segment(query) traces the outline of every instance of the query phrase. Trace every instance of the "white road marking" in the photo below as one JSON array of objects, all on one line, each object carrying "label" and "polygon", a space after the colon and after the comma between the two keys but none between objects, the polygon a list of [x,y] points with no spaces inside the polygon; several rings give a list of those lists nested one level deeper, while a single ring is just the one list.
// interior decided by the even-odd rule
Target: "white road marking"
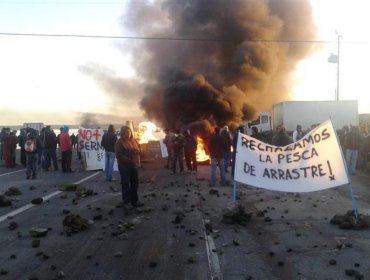
[{"label": "white road marking", "polygon": [[2,174],[0,174],[0,177],[8,175],[19,172],[24,171],[27,169],[22,169],[20,170],[15,171]]},{"label": "white road marking", "polygon": [[[209,267],[210,268],[211,278],[212,279],[222,280],[223,278],[222,272],[220,266],[220,264],[215,245],[213,237],[205,232],[204,232],[206,247],[207,254]],[[203,217],[202,220],[204,229],[205,227],[205,221]]]},{"label": "white road marking", "polygon": [[[31,204],[27,204],[9,213],[2,216],[0,216],[0,223],[8,219],[8,217],[14,217],[14,216],[23,212],[35,206],[36,205]],[[72,184],[79,184],[101,173],[101,171],[99,171],[95,173],[78,181]],[[44,197],[42,197],[44,202],[45,201],[63,192],[61,191],[56,191]]]}]

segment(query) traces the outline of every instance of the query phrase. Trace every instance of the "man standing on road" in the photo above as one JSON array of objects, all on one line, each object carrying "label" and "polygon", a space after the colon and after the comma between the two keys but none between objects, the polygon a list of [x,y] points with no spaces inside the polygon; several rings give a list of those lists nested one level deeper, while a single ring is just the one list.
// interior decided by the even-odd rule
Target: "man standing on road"
[{"label": "man standing on road", "polygon": [[196,173],[197,171],[197,162],[196,158],[197,142],[196,138],[192,135],[191,136],[190,131],[191,130],[187,129],[183,132],[184,138],[184,148],[185,160],[187,167],[188,171]]},{"label": "man standing on road", "polygon": [[345,136],[346,160],[348,171],[349,173],[350,171],[352,175],[356,175],[356,168],[358,155],[358,151],[360,147],[361,143],[361,137],[359,132],[359,128],[356,126],[351,126],[349,133]]},{"label": "man standing on road", "polygon": [[140,161],[140,150],[137,141],[133,137],[132,129],[127,126],[123,126],[120,131],[120,138],[115,144],[115,152],[118,163],[119,172],[120,172],[122,186],[122,190],[123,206],[128,210],[134,207],[139,207],[144,205],[138,200],[138,193],[137,193],[139,185],[138,172]]},{"label": "man standing on road", "polygon": [[37,177],[37,172],[38,158],[39,152],[42,148],[42,144],[39,137],[36,132],[37,131],[33,131],[28,133],[25,142],[26,165],[27,170],[26,173],[26,178],[29,179],[36,179]]},{"label": "man standing on road", "polygon": [[112,178],[115,159],[115,144],[117,140],[117,135],[116,135],[114,126],[111,123],[108,127],[108,132],[103,135],[101,144],[102,146],[105,150],[105,170],[106,180],[109,181],[116,181],[114,180],[116,179]]},{"label": "man standing on road", "polygon": [[51,162],[53,163],[53,167],[56,172],[58,169],[57,159],[56,154],[57,143],[57,139],[56,135],[50,125],[49,125],[45,127],[44,146],[46,163],[45,166],[45,171],[48,171],[50,166],[51,166]]},{"label": "man standing on road", "polygon": [[211,170],[210,187],[214,187],[215,186],[216,178],[216,172],[217,164],[220,170],[221,184],[222,186],[226,185],[224,159],[225,152],[227,151],[227,144],[225,140],[220,134],[220,130],[219,126],[214,128],[214,133],[211,137],[209,141],[209,146],[208,146],[210,154],[211,160]]},{"label": "man standing on road", "polygon": [[167,127],[164,131],[166,135],[163,142],[166,146],[168,155],[167,162],[165,168],[171,169],[172,168],[173,154],[172,144],[172,140],[174,136],[174,135]]},{"label": "man standing on road", "polygon": [[63,127],[63,132],[60,134],[59,139],[60,150],[62,155],[62,170],[64,173],[67,172],[73,172],[71,168],[72,158],[72,143],[71,139],[69,135],[69,129],[68,125]]}]

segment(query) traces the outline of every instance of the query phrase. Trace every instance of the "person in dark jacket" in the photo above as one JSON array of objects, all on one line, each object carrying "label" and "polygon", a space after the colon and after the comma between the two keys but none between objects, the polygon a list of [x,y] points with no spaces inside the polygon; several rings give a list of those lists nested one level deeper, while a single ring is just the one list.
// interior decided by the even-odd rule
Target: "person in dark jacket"
[{"label": "person in dark jacket", "polygon": [[224,161],[224,157],[227,150],[227,144],[225,140],[220,134],[220,130],[219,126],[214,128],[214,133],[210,138],[208,147],[211,159],[211,169],[210,186],[214,188],[216,181],[216,168],[218,164],[218,166],[220,170],[220,182],[222,186],[226,185],[225,172]]},{"label": "person in dark jacket", "polygon": [[272,139],[272,145],[279,146],[285,146],[290,144],[294,142],[293,141],[291,137],[287,134],[284,126],[282,125],[281,125],[277,127],[277,130],[275,134]]},{"label": "person in dark jacket", "polygon": [[108,132],[103,135],[101,143],[102,146],[105,150],[105,170],[106,180],[109,181],[116,181],[113,177],[113,173],[115,158],[115,144],[117,140],[117,135],[116,135],[114,126],[111,123],[108,127]]},{"label": "person in dark jacket", "polygon": [[232,177],[234,177],[235,169],[236,152],[237,148],[238,134],[239,133],[245,134],[245,130],[243,126],[239,126],[235,132],[234,136],[233,137],[233,145],[232,162]]},{"label": "person in dark jacket", "polygon": [[229,172],[228,171],[228,167],[230,166],[232,158],[232,154],[231,150],[232,146],[232,139],[228,126],[224,126],[221,132],[221,136],[223,137],[226,144],[226,149],[224,157],[224,163],[225,173]]},{"label": "person in dark jacket", "polygon": [[184,148],[185,160],[187,168],[189,172],[193,172],[191,171],[197,172],[197,162],[196,158],[197,142],[196,138],[192,135],[191,135],[189,130],[188,129],[183,132],[184,138]]},{"label": "person in dark jacket", "polygon": [[48,171],[51,165],[51,161],[53,163],[53,167],[56,172],[58,169],[57,159],[56,154],[57,143],[57,139],[56,135],[51,127],[52,126],[47,125],[45,129],[44,136],[44,150],[45,162],[46,160],[44,167],[45,171]]},{"label": "person in dark jacket", "polygon": [[26,174],[26,178],[29,179],[36,179],[37,177],[37,171],[38,159],[39,151],[42,150],[42,144],[40,140],[39,135],[35,132],[28,132],[25,144],[26,162],[26,167],[27,169]]},{"label": "person in dark jacket", "polygon": [[26,166],[26,160],[25,147],[25,143],[27,136],[26,130],[25,129],[21,129],[18,138],[18,144],[20,148],[20,161],[23,166]]},{"label": "person in dark jacket", "polygon": [[120,138],[115,144],[115,153],[121,178],[122,188],[122,192],[123,206],[128,210],[134,207],[138,207],[143,206],[143,203],[139,202],[137,193],[139,185],[138,169],[140,165],[140,149],[137,141],[133,138],[133,134],[131,128],[127,126],[123,126],[120,131]]},{"label": "person in dark jacket", "polygon": [[356,126],[351,126],[348,134],[346,134],[344,141],[346,160],[347,167],[349,172],[353,175],[357,174],[356,173],[356,168],[358,156],[358,151],[361,145],[361,137],[359,132],[359,128]]},{"label": "person in dark jacket", "polygon": [[172,165],[172,173],[175,174],[176,174],[176,165],[178,161],[179,163],[180,172],[181,174],[184,170],[183,158],[184,156],[184,139],[183,135],[180,134],[180,130],[178,129],[176,129],[173,136],[172,141],[173,160]]}]

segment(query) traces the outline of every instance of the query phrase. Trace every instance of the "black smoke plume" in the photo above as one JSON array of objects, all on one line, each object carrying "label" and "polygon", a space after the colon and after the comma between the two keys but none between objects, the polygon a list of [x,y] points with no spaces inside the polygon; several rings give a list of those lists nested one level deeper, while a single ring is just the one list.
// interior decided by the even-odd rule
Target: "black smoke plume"
[{"label": "black smoke plume", "polygon": [[170,38],[183,40],[144,40],[136,45],[134,50],[135,64],[138,74],[146,79],[147,83],[144,97],[141,101],[141,106],[150,119],[159,121],[164,127],[177,128],[187,126],[205,129],[216,125],[221,126],[225,125],[234,126],[254,117],[257,110],[269,110],[273,103],[289,99],[291,83],[290,79],[296,64],[313,50],[313,46],[308,41],[315,38],[315,30],[309,0],[167,0],[155,1],[131,0],[127,7],[127,12],[122,18],[123,25],[137,36],[156,38]]}]

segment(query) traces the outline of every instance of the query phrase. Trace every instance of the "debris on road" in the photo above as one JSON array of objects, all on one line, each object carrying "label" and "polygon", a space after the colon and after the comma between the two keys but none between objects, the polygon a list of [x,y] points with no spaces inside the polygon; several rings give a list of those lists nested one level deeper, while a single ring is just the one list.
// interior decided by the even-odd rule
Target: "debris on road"
[{"label": "debris on road", "polygon": [[346,214],[342,215],[334,215],[334,217],[330,220],[330,224],[338,225],[340,229],[352,229],[356,230],[365,229],[369,227],[370,225],[370,216],[366,215],[358,214],[357,224],[356,222],[356,218],[353,210],[349,210]]},{"label": "debris on road", "polygon": [[62,184],[59,188],[59,190],[64,191],[77,191],[79,189],[80,185],[78,184]]},{"label": "debris on road", "polygon": [[252,213],[246,213],[244,208],[242,205],[238,204],[237,205],[233,205],[231,208],[227,209],[227,212],[223,214],[223,217],[222,222],[226,224],[238,224],[244,226],[246,226],[250,220],[252,216]]},{"label": "debris on road", "polygon": [[30,229],[29,232],[32,238],[33,237],[37,238],[39,237],[43,237],[47,235],[48,231],[48,229],[44,228],[38,228],[34,227]]},{"label": "debris on road", "polygon": [[18,228],[18,224],[17,223],[13,221],[14,222],[10,222],[8,226],[9,230],[12,230],[10,231],[17,229]]},{"label": "debris on road", "polygon": [[79,215],[75,214],[68,214],[63,220],[63,228],[66,233],[76,233],[84,230],[88,228],[89,224],[89,221]]},{"label": "debris on road", "polygon": [[22,194],[22,192],[18,189],[20,188],[14,187],[9,187],[7,191],[6,190],[5,195],[10,196],[17,196]]},{"label": "debris on road", "polygon": [[0,195],[0,207],[4,207],[11,206],[12,204],[12,202],[4,195]]},{"label": "debris on road", "polygon": [[37,205],[44,203],[43,202],[43,198],[39,198],[41,197],[37,198],[36,198],[31,201],[32,204]]}]

